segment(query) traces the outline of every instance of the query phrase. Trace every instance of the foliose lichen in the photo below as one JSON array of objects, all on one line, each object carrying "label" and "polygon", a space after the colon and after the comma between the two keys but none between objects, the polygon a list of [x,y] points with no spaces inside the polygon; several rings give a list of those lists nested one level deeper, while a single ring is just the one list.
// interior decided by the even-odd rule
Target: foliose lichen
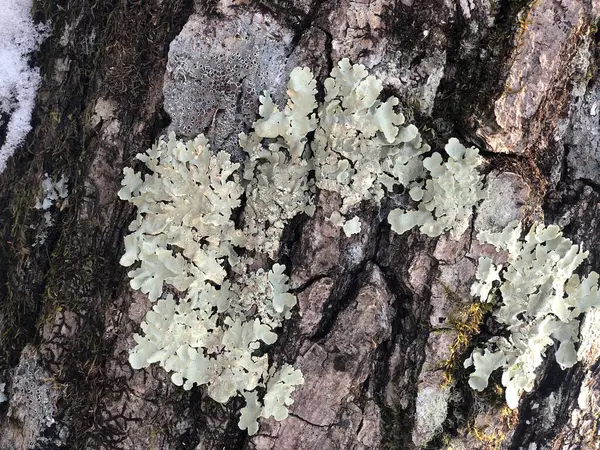
[{"label": "foliose lichen", "polygon": [[382,83],[360,65],[352,65],[346,58],[335,66],[325,84],[325,97],[322,103],[316,101],[316,81],[309,68],[296,68],[290,74],[287,103],[281,110],[266,91],[260,98],[259,116],[248,134],[239,134],[239,145],[248,156],[244,164],[233,163],[226,152],[213,153],[203,134],[187,141],[178,140],[174,134],[159,139],[154,146],[136,157],[146,165],[146,174],[125,168],[119,197],[135,205],[138,213],[125,238],[125,253],[119,262],[130,269],[131,287],[146,293],[155,306],[148,312],[129,359],[135,369],[158,363],[170,374],[173,382],[187,389],[203,384],[209,396],[222,404],[238,394],[247,400],[238,425],[252,434],[258,430],[258,417],[286,418],[294,389],[304,381],[301,373],[290,366],[270,367],[267,354],[260,350],[277,341],[276,331],[290,315],[297,299],[290,291],[284,265],[276,263],[282,233],[287,222],[299,214],[313,215],[316,189],[333,190],[342,196],[342,207],[329,218],[349,236],[361,232],[361,220],[350,211],[363,200],[379,204],[387,194],[397,189],[406,191],[420,205],[414,214],[395,210],[389,215],[393,231],[403,232],[417,225],[430,236],[450,230],[454,239],[465,231],[474,205],[482,198],[481,178],[475,169],[480,162],[476,148],[467,149],[454,139],[446,145],[447,163],[438,152],[424,158],[430,150],[414,125],[404,125],[404,116],[396,110],[400,102],[395,96],[381,102]]},{"label": "foliose lichen", "polygon": [[[241,254],[247,238],[232,220],[233,211],[239,206],[244,189],[236,172],[240,166],[231,162],[228,154],[222,152],[212,155],[204,135],[183,143],[171,134],[167,141],[161,138],[148,152],[137,155],[151,173],[144,175],[126,167],[119,197],[137,206],[137,217],[130,225],[121,265],[137,267],[129,272],[131,286],[147,294],[156,303],[141,326],[143,334],[133,336],[137,344],[128,357],[132,367],[138,369],[158,362],[171,376],[171,381],[190,390],[194,384],[207,386],[207,394],[217,402],[226,403],[232,396],[245,395],[259,387],[268,388],[264,403],[259,412],[261,417],[282,416],[292,402],[290,395],[303,378],[299,372],[285,365],[278,370],[270,368],[267,354],[257,355],[260,345],[272,345],[278,337],[274,330],[280,326],[296,303],[295,295],[289,293],[288,278],[282,265],[274,264],[270,270],[251,269],[252,259]],[[258,419],[255,402],[247,404],[240,426],[255,432],[258,425],[248,425],[249,416]],[[274,385],[272,379],[282,380]]]},{"label": "foliose lichen", "polygon": [[567,239],[557,225],[534,224],[525,236],[521,239],[521,222],[513,221],[501,233],[481,232],[477,237],[479,241],[491,244],[508,255],[506,267],[496,264],[488,257],[480,257],[476,280],[470,293],[484,302],[493,302],[497,307],[493,315],[496,321],[505,327],[509,334],[508,338],[497,336],[490,339],[483,348],[476,348],[465,363],[465,367],[475,366],[468,382],[473,389],[482,390],[487,387],[489,377],[495,369],[503,368],[502,383],[506,390],[506,399],[509,407],[515,409],[523,392],[530,392],[534,387],[537,369],[542,363],[548,347],[558,342],[555,358],[562,369],[572,367],[578,360],[575,344],[578,340],[580,323],[578,317],[593,308],[600,306],[599,275],[592,271],[589,275],[581,277],[574,273],[589,254]]},{"label": "foliose lichen", "polygon": [[36,202],[34,208],[43,212],[42,219],[36,228],[36,233],[33,246],[40,246],[44,244],[48,237],[48,231],[54,224],[55,219],[52,214],[54,207],[62,210],[65,205],[68,194],[68,178],[63,175],[58,181],[54,181],[46,172],[42,181],[42,193],[36,198]]}]

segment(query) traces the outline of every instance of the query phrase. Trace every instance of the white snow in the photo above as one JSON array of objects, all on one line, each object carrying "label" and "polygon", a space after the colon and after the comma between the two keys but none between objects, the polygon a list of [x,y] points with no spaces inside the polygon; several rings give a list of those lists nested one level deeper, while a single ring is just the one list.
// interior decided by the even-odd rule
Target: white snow
[{"label": "white snow", "polygon": [[39,69],[29,67],[29,54],[37,48],[45,36],[45,27],[41,25],[35,25],[30,15],[33,0],[1,0],[2,6],[0,10],[0,126],[7,126],[4,142],[0,139],[0,173],[4,170],[8,159],[22,142],[27,134],[31,129],[31,116],[35,101],[36,92],[40,81]]}]

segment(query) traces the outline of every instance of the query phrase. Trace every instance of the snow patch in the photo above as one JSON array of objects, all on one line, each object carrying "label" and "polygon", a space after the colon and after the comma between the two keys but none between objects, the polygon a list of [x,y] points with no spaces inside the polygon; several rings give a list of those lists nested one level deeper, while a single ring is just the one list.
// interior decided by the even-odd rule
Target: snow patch
[{"label": "snow patch", "polygon": [[37,49],[46,35],[47,26],[34,24],[30,15],[33,0],[4,0],[0,13],[0,60],[2,64],[0,68],[0,129],[6,128],[3,139],[0,139],[0,173],[4,170],[8,159],[22,142],[27,134],[31,129],[31,116],[35,101],[36,92],[41,79],[38,68],[29,67],[28,58],[30,53]]}]

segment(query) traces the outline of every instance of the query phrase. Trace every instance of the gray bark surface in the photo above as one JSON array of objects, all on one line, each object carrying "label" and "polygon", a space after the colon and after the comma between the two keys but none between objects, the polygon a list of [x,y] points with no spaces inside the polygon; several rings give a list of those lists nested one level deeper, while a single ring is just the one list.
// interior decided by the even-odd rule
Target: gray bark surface
[{"label": "gray bark surface", "polygon": [[[472,303],[469,290],[482,249],[472,238],[478,230],[501,226],[514,218],[560,224],[568,237],[591,251],[585,270],[600,270],[600,86],[598,74],[600,4],[594,0],[475,0],[418,2],[411,0],[146,0],[36,0],[33,17],[51,24],[51,34],[35,57],[43,77],[33,118],[33,130],[0,177],[0,382],[6,382],[9,401],[0,404],[0,449],[303,449],[600,449],[600,312],[590,313],[582,325],[578,365],[563,372],[549,353],[533,392],[524,396],[518,410],[507,410],[502,393],[492,387],[480,394],[471,391],[459,363],[492,332],[487,323],[457,355],[451,352],[458,334],[450,319]],[[236,426],[241,399],[220,406],[199,388],[183,391],[158,367],[134,371],[127,360],[132,338],[150,305],[146,296],[129,288],[126,269],[118,264],[133,207],[117,197],[123,170],[165,130],[187,135],[205,132],[214,147],[241,158],[236,136],[256,119],[259,93],[268,88],[281,104],[288,74],[296,66],[309,66],[322,83],[335,63],[346,56],[383,80],[387,93],[400,97],[403,112],[433,146],[442,146],[452,135],[479,147],[486,158],[485,173],[493,194],[478,207],[470,229],[457,243],[443,236],[434,240],[414,231],[400,236],[390,232],[386,213],[403,199],[388,199],[379,209],[367,203],[361,208],[362,232],[349,238],[325,220],[341,201],[336,195],[321,192],[314,217],[294,220],[286,229],[278,257],[288,263],[299,304],[270,353],[274,361],[287,362],[302,370],[307,383],[295,392],[291,417],[281,422],[263,419],[259,433],[250,438]],[[70,195],[43,245],[34,245],[43,218],[34,207],[44,173],[69,176]],[[446,360],[456,358],[451,385],[443,386]]]}]

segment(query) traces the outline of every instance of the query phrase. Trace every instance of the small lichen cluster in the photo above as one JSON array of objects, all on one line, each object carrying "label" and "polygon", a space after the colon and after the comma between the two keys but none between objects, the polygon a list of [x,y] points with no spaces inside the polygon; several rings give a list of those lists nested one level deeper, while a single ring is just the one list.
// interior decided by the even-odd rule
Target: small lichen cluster
[{"label": "small lichen cluster", "polygon": [[348,218],[351,209],[364,200],[379,204],[386,195],[400,189],[407,191],[412,199],[420,203],[417,211],[393,210],[388,218],[393,230],[400,234],[420,225],[421,231],[435,237],[451,229],[453,238],[457,238],[466,230],[473,207],[483,197],[482,178],[475,169],[481,162],[476,148],[465,149],[456,139],[451,139],[445,148],[450,158],[445,164],[437,151],[429,157],[424,157],[431,149],[423,140],[417,128],[411,124],[406,126],[403,114],[395,110],[400,101],[393,96],[384,101],[379,99],[383,87],[381,81],[369,74],[363,65],[351,65],[345,58],[331,71],[331,77],[325,80],[325,99],[318,109],[318,124],[311,147],[314,157],[316,186],[321,189],[338,192],[342,199],[342,207],[331,215],[330,222],[342,227],[347,236],[360,232],[361,224],[357,216]]},{"label": "small lichen cluster", "polygon": [[491,244],[508,255],[506,267],[496,264],[488,257],[480,257],[476,277],[471,292],[483,302],[492,302],[498,306],[493,316],[510,334],[508,338],[497,336],[491,338],[483,349],[476,349],[465,363],[465,367],[474,366],[475,370],[470,377],[469,384],[473,389],[482,390],[487,386],[489,377],[494,370],[503,368],[502,383],[506,390],[506,399],[509,407],[515,409],[523,392],[530,392],[534,386],[537,368],[542,364],[546,349],[557,341],[559,346],[555,354],[556,361],[564,369],[572,366],[578,361],[575,347],[579,332],[579,316],[594,307],[600,306],[599,275],[594,272],[581,278],[573,273],[587,257],[588,253],[564,237],[558,225],[535,224],[521,240],[521,223],[514,221],[500,233],[480,232],[477,237],[479,241]]},{"label": "small lichen cluster", "polygon": [[429,178],[420,182],[413,182],[410,186],[409,194],[412,199],[419,202],[418,208],[415,212],[396,209],[390,212],[388,219],[393,231],[402,233],[418,226],[422,233],[433,237],[441,235],[444,231],[450,231],[450,236],[457,240],[467,230],[474,206],[486,196],[482,181],[483,178],[476,169],[482,162],[475,147],[466,148],[455,138],[451,138],[444,148],[449,157],[445,163],[440,153],[436,152],[424,159],[422,164],[429,174]]},{"label": "small lichen cluster", "polygon": [[[318,110],[319,121],[311,147],[313,151],[316,183],[318,188],[338,192],[342,199],[342,207],[329,220],[342,227],[346,224],[349,211],[365,199],[379,204],[387,192],[392,192],[395,186],[406,187],[424,174],[420,156],[430,150],[429,146],[424,144],[415,125],[402,126],[406,120],[403,115],[394,111],[400,101],[394,96],[383,102],[378,99],[383,88],[381,81],[369,74],[363,65],[351,65],[345,58],[331,71],[331,77],[325,80],[325,98]],[[344,229],[347,235],[360,231],[359,218],[351,218],[354,223]]]},{"label": "small lichen cluster", "polygon": [[51,209],[55,207],[62,209],[65,200],[68,196],[68,186],[67,188],[68,179],[63,175],[58,181],[54,182],[46,172],[42,181],[42,190],[41,195],[37,197],[34,207],[35,209],[43,211],[43,220],[37,228],[33,246],[40,246],[44,244],[48,236],[48,229],[54,225],[54,220]]}]

